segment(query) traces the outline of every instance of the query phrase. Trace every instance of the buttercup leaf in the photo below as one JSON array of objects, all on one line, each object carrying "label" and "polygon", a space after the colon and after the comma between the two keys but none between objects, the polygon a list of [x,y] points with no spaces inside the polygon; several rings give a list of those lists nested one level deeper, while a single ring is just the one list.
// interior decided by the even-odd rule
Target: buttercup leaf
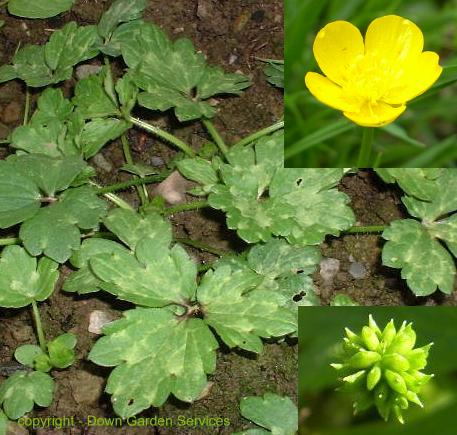
[{"label": "buttercup leaf", "polygon": [[383,263],[388,266],[402,269],[402,277],[407,280],[409,286],[415,294],[423,296],[431,294],[438,289],[445,293],[452,293],[456,272],[453,258],[457,252],[457,213],[457,200],[453,193],[457,187],[457,171],[453,169],[404,169],[400,171],[392,169],[386,169],[381,175],[390,177],[387,181],[397,181],[407,194],[402,200],[411,215],[421,220],[421,222],[411,219],[395,221],[383,232],[383,237],[388,240],[383,249]]},{"label": "buttercup leaf", "polygon": [[[282,397],[273,393],[267,393],[262,397],[244,397],[240,403],[240,408],[242,416],[256,424],[268,430],[258,433],[270,433],[276,435],[295,435],[298,429],[298,410],[296,406],[289,397]],[[233,435],[244,435],[253,434],[252,429],[235,434]]]},{"label": "buttercup leaf", "polygon": [[38,406],[48,407],[52,403],[54,390],[54,380],[48,374],[36,371],[28,373],[26,372],[16,372],[0,385],[0,405],[3,405],[3,409],[5,413],[10,419],[15,420],[21,417],[32,410],[35,402]]},{"label": "buttercup leaf", "polygon": [[283,131],[257,141],[254,149],[248,148],[232,150],[228,156],[229,164],[220,164],[220,175],[223,182],[212,187],[208,199],[211,206],[226,211],[228,228],[237,229],[238,235],[249,243],[268,240],[273,235],[285,237],[292,244],[309,245],[321,243],[327,234],[338,235],[340,231],[349,228],[355,220],[352,211],[347,205],[349,198],[344,194],[334,189],[343,175],[343,169],[283,169]]},{"label": "buttercup leaf", "polygon": [[201,319],[192,318],[184,320],[178,318],[168,309],[137,308],[124,313],[124,318],[106,325],[104,329],[106,336],[99,339],[89,354],[89,359],[97,364],[104,366],[117,366],[110,375],[106,389],[112,396],[113,406],[117,414],[124,418],[134,415],[151,406],[161,406],[170,394],[174,394],[179,399],[188,402],[195,400],[207,384],[206,374],[214,372],[216,360],[215,350],[219,345],[210,330]]},{"label": "buttercup leaf", "polygon": [[32,2],[28,0],[9,0],[7,7],[10,14],[26,18],[49,18],[71,9],[72,6],[75,0],[35,0]]},{"label": "buttercup leaf", "polygon": [[16,246],[7,246],[3,251],[0,260],[0,306],[10,308],[19,308],[29,305],[33,301],[41,301],[47,299],[53,291],[59,275],[57,268],[58,264],[47,258],[40,259],[38,263],[36,259],[28,254],[22,247]]},{"label": "buttercup leaf", "polygon": [[69,189],[53,204],[40,210],[34,217],[26,221],[21,227],[19,235],[29,253],[36,256],[42,253],[60,263],[65,262],[80,245],[80,229],[92,229],[97,227],[100,219],[107,211],[107,204],[98,198],[94,190],[89,185],[77,188]]}]

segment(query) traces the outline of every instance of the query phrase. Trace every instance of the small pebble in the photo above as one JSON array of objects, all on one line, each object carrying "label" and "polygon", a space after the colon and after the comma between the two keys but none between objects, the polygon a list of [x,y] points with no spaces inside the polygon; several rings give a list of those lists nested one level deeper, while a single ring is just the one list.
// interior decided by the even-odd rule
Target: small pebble
[{"label": "small pebble", "polygon": [[151,165],[155,167],[162,166],[164,165],[164,161],[161,157],[155,156],[154,155],[151,159]]},{"label": "small pebble", "polygon": [[155,188],[155,194],[161,196],[170,204],[179,204],[185,202],[185,193],[190,185],[189,181],[183,177],[182,177],[180,173],[175,171],[169,176]]},{"label": "small pebble", "polygon": [[95,155],[92,159],[92,163],[100,169],[108,173],[112,171],[113,167],[111,163],[106,159],[102,153],[100,153]]},{"label": "small pebble", "polygon": [[340,260],[333,258],[324,258],[320,263],[320,274],[323,279],[325,284],[330,284],[338,272],[340,267]]},{"label": "small pebble", "polygon": [[99,73],[102,67],[100,65],[82,64],[84,65],[79,65],[76,69],[76,76],[79,80],[89,77],[87,76],[93,75]]},{"label": "small pebble", "polygon": [[350,275],[356,279],[361,279],[365,278],[367,274],[367,270],[365,266],[362,263],[358,262],[352,262],[350,266],[349,271]]},{"label": "small pebble", "polygon": [[102,329],[104,325],[114,320],[113,316],[108,313],[104,311],[98,310],[93,310],[90,315],[88,331],[95,334],[100,335],[102,334]]}]

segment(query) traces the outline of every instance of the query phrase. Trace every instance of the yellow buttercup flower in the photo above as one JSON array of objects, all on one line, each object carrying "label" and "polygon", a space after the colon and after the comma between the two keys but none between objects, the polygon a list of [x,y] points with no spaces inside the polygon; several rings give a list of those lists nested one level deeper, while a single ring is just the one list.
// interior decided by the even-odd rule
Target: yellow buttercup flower
[{"label": "yellow buttercup flower", "polygon": [[314,57],[325,76],[314,72],[308,72],[305,77],[306,85],[311,93],[321,102],[331,107],[342,111],[345,116],[357,124],[368,127],[378,127],[391,123],[405,111],[407,102],[426,91],[439,77],[442,71],[437,53],[423,50],[423,35],[420,29],[410,20],[393,14],[375,19],[369,24],[364,40],[358,28],[346,21],[337,21],[327,24],[316,36],[313,47]]}]

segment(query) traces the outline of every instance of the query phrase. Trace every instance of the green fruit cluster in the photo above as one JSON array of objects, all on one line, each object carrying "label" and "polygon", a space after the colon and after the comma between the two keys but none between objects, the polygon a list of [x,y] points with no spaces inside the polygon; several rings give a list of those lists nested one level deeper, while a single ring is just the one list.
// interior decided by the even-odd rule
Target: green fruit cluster
[{"label": "green fruit cluster", "polygon": [[368,326],[364,326],[358,335],[346,327],[345,331],[346,335],[343,346],[345,355],[343,363],[331,364],[340,373],[343,384],[339,390],[350,392],[355,395],[354,414],[374,406],[386,421],[393,415],[399,422],[404,423],[403,413],[409,406],[410,402],[424,407],[418,395],[422,387],[434,376],[420,371],[426,367],[429,350],[433,343],[414,349],[416,338],[416,334],[412,328],[412,323],[403,323],[397,332],[393,319],[386,325],[382,332],[370,314]]}]

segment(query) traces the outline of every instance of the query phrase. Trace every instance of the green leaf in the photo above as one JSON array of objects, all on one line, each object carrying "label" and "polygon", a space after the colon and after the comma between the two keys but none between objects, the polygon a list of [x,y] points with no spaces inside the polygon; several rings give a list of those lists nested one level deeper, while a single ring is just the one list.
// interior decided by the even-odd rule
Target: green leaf
[{"label": "green leaf", "polygon": [[76,344],[77,340],[76,336],[70,333],[60,335],[53,340],[48,343],[48,349],[50,361],[53,367],[59,368],[61,369],[69,367],[75,360],[75,355],[74,348]]},{"label": "green leaf", "polygon": [[25,81],[29,87],[39,87],[46,86],[53,83],[53,73],[51,69],[47,64],[45,60],[45,50],[44,46],[27,45],[19,50],[18,51],[13,58],[13,67],[16,72],[18,78]]},{"label": "green leaf", "polygon": [[222,266],[213,271],[208,271],[202,279],[197,292],[197,297],[205,314],[205,322],[212,327],[229,347],[239,347],[252,352],[260,353],[262,349],[262,342],[260,338],[277,337],[286,335],[296,330],[296,316],[287,309],[283,308],[284,298],[274,292],[256,289],[261,281],[260,277],[250,271],[239,271],[233,272],[229,266]]},{"label": "green leaf", "polygon": [[137,164],[125,164],[119,169],[121,170],[138,176],[141,178],[143,178],[149,175],[158,174],[159,172],[157,168],[147,165],[141,164],[135,163]]},{"label": "green leaf", "polygon": [[195,295],[197,270],[195,264],[181,247],[177,245],[170,251],[166,249],[160,249],[161,243],[157,246],[154,239],[147,237],[140,241],[136,246],[135,257],[129,253],[101,254],[90,258],[90,267],[94,274],[110,287],[102,286],[104,290],[114,294],[119,298],[140,305],[151,307],[161,307],[175,303],[186,304],[188,300],[193,300]]},{"label": "green leaf", "polygon": [[100,118],[119,115],[118,109],[116,105],[106,92],[103,85],[108,70],[104,67],[100,73],[91,75],[86,78],[79,81],[75,88],[75,95],[72,100],[72,102],[76,107],[76,109],[84,119]]},{"label": "green leaf", "polygon": [[8,161],[0,161],[0,228],[7,228],[23,221],[35,215],[40,207],[40,193],[38,187],[28,178],[18,173],[14,167]]},{"label": "green leaf", "polygon": [[410,168],[406,169],[400,168],[388,168],[386,169],[376,169],[376,171],[387,183],[397,182],[404,191],[406,193],[417,198],[430,201],[434,198],[437,186],[436,183],[437,178],[442,174],[442,170],[437,168]]},{"label": "green leaf", "polygon": [[80,145],[86,159],[91,157],[98,153],[103,146],[108,142],[116,139],[131,127],[131,124],[125,121],[113,118],[107,118],[105,119],[96,119],[85,124],[79,139]]},{"label": "green leaf", "polygon": [[34,365],[34,361],[37,356],[44,354],[43,350],[37,345],[26,344],[18,347],[15,351],[14,356],[17,361],[22,364],[33,369]]},{"label": "green leaf", "polygon": [[[0,435],[7,435],[7,433],[9,421],[7,417],[1,409],[0,410]],[[0,26],[1,28],[1,24]]]},{"label": "green leaf", "polygon": [[206,160],[199,157],[196,157],[191,159],[183,159],[178,161],[177,166],[182,175],[190,180],[195,181],[203,185],[204,185],[204,190],[207,194],[215,184],[219,181],[218,176],[216,172],[213,168],[210,162]]},{"label": "green leaf", "polygon": [[330,304],[332,306],[359,306],[359,304],[353,301],[348,295],[342,294],[337,294],[333,299]]},{"label": "green leaf", "polygon": [[417,296],[426,296],[439,289],[445,293],[450,294],[453,289],[455,274],[455,266],[451,256],[441,244],[433,238],[419,222],[411,219],[393,221],[383,233],[383,237],[388,241],[383,248],[382,259],[384,265],[402,269],[402,278],[407,280],[408,285]]},{"label": "green leaf", "polygon": [[45,195],[53,197],[56,192],[62,191],[68,188],[76,177],[88,165],[79,157],[54,158],[39,154],[31,154],[27,155],[14,155],[7,160],[16,168],[17,172],[26,176],[36,184]]},{"label": "green leaf", "polygon": [[269,64],[265,67],[264,72],[267,77],[268,82],[275,86],[280,88],[284,88],[284,61],[274,60],[268,59],[265,61]]},{"label": "green leaf", "polygon": [[228,154],[229,164],[220,164],[220,175],[224,184],[218,184],[212,187],[208,199],[211,206],[226,212],[228,228],[236,229],[241,238],[250,243],[268,240],[272,235],[283,236],[292,244],[309,245],[321,243],[328,234],[336,235],[353,225],[355,220],[352,210],[347,206],[349,198],[334,188],[343,175],[343,169],[283,169],[283,132],[278,132],[270,136],[262,138],[256,143],[255,148],[233,149]]},{"label": "green leaf", "polygon": [[11,136],[11,147],[23,150],[29,153],[38,153],[47,155],[51,157],[58,157],[62,155],[62,153],[59,146],[65,132],[65,127],[60,121],[54,120],[48,122],[45,126],[32,121],[30,125],[16,127]]},{"label": "green leaf", "polygon": [[216,361],[215,349],[219,346],[211,332],[201,319],[189,318],[184,320],[177,318],[169,309],[151,309],[137,308],[124,313],[124,318],[113,322],[104,327],[105,336],[98,340],[89,354],[89,359],[100,366],[116,366],[108,380],[106,391],[111,394],[115,412],[123,418],[128,418],[151,406],[160,407],[172,393],[182,401],[190,402],[196,399],[204,389],[207,383],[206,374],[214,372]]},{"label": "green leaf", "polygon": [[101,288],[101,281],[90,271],[89,262],[90,258],[96,255],[105,253],[111,255],[128,250],[115,241],[96,238],[92,238],[84,241],[82,244],[80,249],[74,253],[70,259],[71,264],[79,270],[71,274],[65,281],[63,287],[64,290],[70,292],[77,292],[80,294],[84,294],[99,291]]},{"label": "green leaf", "polygon": [[53,17],[63,12],[70,10],[73,5],[75,0],[35,0],[32,2],[29,0],[9,0],[8,5],[8,12],[13,15],[26,18],[41,18],[41,19]]},{"label": "green leaf", "polygon": [[40,259],[37,266],[37,260],[29,255],[22,247],[16,246],[8,246],[3,250],[0,262],[0,306],[10,308],[18,308],[26,306],[32,303],[32,301],[42,301],[48,298],[53,291],[59,275],[57,270],[58,264],[47,258]]},{"label": "green leaf", "polygon": [[[214,116],[216,110],[204,101],[217,94],[226,93],[239,95],[242,90],[249,86],[250,82],[246,77],[240,74],[226,73],[219,69],[207,66],[203,53],[196,52],[191,41],[187,39],[178,39],[173,44],[158,27],[149,23],[137,22],[121,26],[117,37],[125,61],[130,68],[129,75],[136,85],[145,92],[139,94],[138,99],[139,104],[151,109],[164,111],[173,107],[178,120],[183,121]],[[196,95],[192,94],[196,89]]]},{"label": "green leaf", "polygon": [[35,256],[43,254],[63,264],[71,255],[72,251],[79,250],[80,242],[80,228],[85,230],[97,228],[100,218],[107,212],[107,204],[99,198],[93,188],[86,186],[69,189],[53,204],[40,210],[34,217],[23,223],[19,234],[28,252]]},{"label": "green leaf", "polygon": [[53,121],[57,121],[64,122],[69,118],[73,110],[73,106],[71,102],[63,97],[62,89],[46,88],[37,100],[38,108],[32,117],[31,122],[34,125],[47,124]]},{"label": "green leaf", "polygon": [[117,81],[115,89],[118,95],[119,101],[121,105],[121,109],[122,113],[129,116],[136,103],[138,94],[138,89],[137,87],[130,78],[128,74],[125,74],[122,78]]},{"label": "green leaf", "polygon": [[15,69],[14,66],[10,65],[4,65],[0,66],[0,83],[1,83],[12,80],[18,78],[18,74]]},{"label": "green leaf", "polygon": [[[240,403],[240,408],[242,416],[260,426],[272,432],[266,432],[276,435],[296,435],[298,428],[298,410],[296,406],[289,397],[282,397],[276,394],[271,393],[267,393],[262,397],[244,397]],[[253,433],[248,431],[238,432],[238,435]]]},{"label": "green leaf", "polygon": [[75,22],[70,22],[61,29],[54,31],[46,45],[40,46],[28,45],[18,50],[13,59],[11,66],[0,71],[0,79],[14,78],[13,69],[15,72],[15,76],[25,81],[28,86],[35,87],[40,87],[66,80],[71,78],[74,65],[85,60],[95,57],[99,51],[100,39],[95,26],[86,26],[78,27]]},{"label": "green leaf", "polygon": [[95,57],[98,53],[98,48],[96,48],[100,41],[97,31],[96,26],[84,26],[80,27],[74,22],[70,22],[61,29],[53,33],[45,46],[45,57],[47,65],[52,69],[56,71],[59,81],[67,79],[71,77],[73,66],[83,61]]},{"label": "green leaf", "polygon": [[0,405],[3,404],[3,409],[5,413],[10,419],[15,420],[21,417],[32,410],[35,402],[38,406],[47,407],[52,403],[54,390],[54,381],[48,374],[35,371],[30,373],[24,372],[16,372],[0,385]]},{"label": "green leaf", "polygon": [[102,16],[98,25],[98,32],[100,36],[106,39],[110,37],[112,33],[118,24],[135,20],[141,17],[143,11],[147,5],[147,0],[116,0],[106,12]]},{"label": "green leaf", "polygon": [[138,243],[146,237],[154,240],[155,245],[157,249],[166,250],[172,241],[172,232],[170,223],[157,214],[153,213],[148,214],[144,217],[133,211],[118,208],[111,211],[104,221],[105,226],[112,232],[131,249],[134,251]]}]

